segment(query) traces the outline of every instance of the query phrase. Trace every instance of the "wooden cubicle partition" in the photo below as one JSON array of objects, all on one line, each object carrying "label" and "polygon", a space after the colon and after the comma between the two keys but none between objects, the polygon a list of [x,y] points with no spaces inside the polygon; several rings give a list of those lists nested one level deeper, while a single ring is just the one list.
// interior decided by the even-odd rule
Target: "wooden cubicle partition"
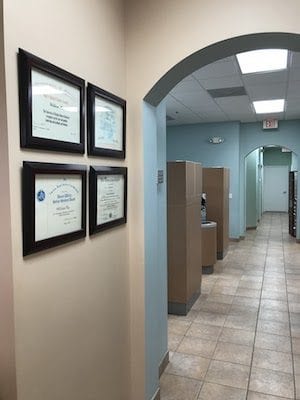
[{"label": "wooden cubicle partition", "polygon": [[213,168],[203,168],[203,192],[206,193],[206,204],[207,220],[209,220],[217,222],[217,259],[223,259],[227,252],[229,243],[229,168],[215,167]]},{"label": "wooden cubicle partition", "polygon": [[201,254],[201,204],[202,182],[202,169],[201,164],[192,162],[182,161],[176,162],[168,162],[168,196],[167,205],[168,227],[168,305],[169,313],[176,314],[186,315],[189,310],[199,295],[201,290],[202,265]]}]

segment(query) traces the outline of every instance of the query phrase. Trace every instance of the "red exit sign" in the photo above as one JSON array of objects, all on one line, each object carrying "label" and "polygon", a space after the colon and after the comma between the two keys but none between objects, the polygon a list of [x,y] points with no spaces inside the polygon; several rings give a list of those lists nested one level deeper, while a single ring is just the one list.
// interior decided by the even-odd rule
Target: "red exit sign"
[{"label": "red exit sign", "polygon": [[263,120],[263,129],[277,129],[278,127],[278,120],[276,119],[265,119],[267,120]]}]

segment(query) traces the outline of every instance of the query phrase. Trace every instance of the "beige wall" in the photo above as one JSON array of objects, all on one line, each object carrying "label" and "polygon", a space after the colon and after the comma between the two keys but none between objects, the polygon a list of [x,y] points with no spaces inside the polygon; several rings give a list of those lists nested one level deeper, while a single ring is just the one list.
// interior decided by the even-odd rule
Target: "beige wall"
[{"label": "beige wall", "polygon": [[126,165],[121,161],[90,158],[86,156],[26,150],[21,150],[19,143],[17,66],[18,46],[122,97],[126,97],[125,84],[124,10],[122,0],[4,0],[6,75],[9,152],[12,240],[16,343],[16,357],[18,400],[91,399],[108,399],[112,400],[129,399],[130,363],[129,332],[128,227],[124,226],[53,249],[22,259],[21,208],[21,166],[23,160],[100,165]]},{"label": "beige wall", "polygon": [[9,169],[8,158],[8,140],[7,133],[5,84],[4,48],[3,25],[3,4],[1,0],[0,5],[0,18],[1,22],[0,35],[0,90],[2,94],[0,98],[0,222],[0,318],[0,399],[16,399],[16,393],[15,362],[14,345],[14,325],[13,302],[13,288],[12,267],[11,240],[10,213]]},{"label": "beige wall", "polygon": [[[4,0],[5,38],[10,192],[1,197],[1,208],[7,211],[10,194],[12,237],[13,269],[18,400],[91,399],[140,400],[144,398],[144,277],[143,205],[142,99],[155,83],[174,65],[192,53],[212,43],[243,34],[267,31],[300,32],[299,20],[300,4],[298,0],[255,0],[251,2],[238,0],[191,0],[187,3],[180,0],[126,0],[126,20],[123,18],[123,0]],[[91,164],[124,165],[122,162],[93,159],[83,156],[19,150],[18,97],[16,55],[19,46],[128,100],[127,157],[125,164],[129,165],[129,224],[120,228],[23,259],[22,255],[20,169],[23,160]],[[9,285],[10,260],[9,235],[2,260],[5,259],[7,281]],[[12,333],[12,307],[8,302],[10,327]],[[130,367],[132,374],[132,394],[129,395]],[[0,180],[8,185],[7,172]],[[125,44],[124,25],[125,20],[127,27]],[[5,138],[0,140],[5,150]],[[6,159],[0,162],[5,167]],[[4,220],[10,215],[5,212]]]}]

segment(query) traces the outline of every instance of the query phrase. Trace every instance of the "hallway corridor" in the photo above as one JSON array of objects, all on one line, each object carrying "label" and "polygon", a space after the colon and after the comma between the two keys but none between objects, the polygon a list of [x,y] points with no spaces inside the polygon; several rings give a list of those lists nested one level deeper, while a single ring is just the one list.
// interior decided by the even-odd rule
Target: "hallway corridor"
[{"label": "hallway corridor", "polygon": [[201,296],[186,317],[169,316],[169,340],[170,362],[161,378],[161,400],[271,400],[300,399],[300,246],[288,234],[288,226],[287,213],[266,213],[257,230],[248,231],[245,240],[235,243],[231,242],[227,256],[216,264],[214,275],[203,275]]}]

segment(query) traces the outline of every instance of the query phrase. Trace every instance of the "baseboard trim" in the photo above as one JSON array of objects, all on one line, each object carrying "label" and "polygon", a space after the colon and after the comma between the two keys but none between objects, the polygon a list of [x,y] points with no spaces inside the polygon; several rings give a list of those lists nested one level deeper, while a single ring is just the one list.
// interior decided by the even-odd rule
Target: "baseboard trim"
[{"label": "baseboard trim", "polygon": [[159,367],[159,377],[161,377],[161,376],[165,370],[169,362],[169,351],[167,351],[162,359],[160,364]]},{"label": "baseboard trim", "polygon": [[207,274],[212,274],[214,271],[214,265],[210,265],[206,266],[202,266],[202,274],[206,275]]},{"label": "baseboard trim", "polygon": [[200,295],[200,290],[196,292],[195,292],[188,301],[187,303],[182,303],[168,302],[168,313],[170,314],[179,315],[183,315],[185,316],[189,312],[193,305]]},{"label": "baseboard trim", "polygon": [[160,388],[158,388],[154,395],[151,399],[152,400],[160,400]]},{"label": "baseboard trim", "polygon": [[229,241],[234,242],[239,242],[240,240],[240,238],[229,238]]},{"label": "baseboard trim", "polygon": [[245,228],[247,229],[245,230],[256,230],[257,228],[257,226],[250,226]]},{"label": "baseboard trim", "polygon": [[240,235],[240,240],[245,240],[245,236],[243,234],[241,237]]}]

